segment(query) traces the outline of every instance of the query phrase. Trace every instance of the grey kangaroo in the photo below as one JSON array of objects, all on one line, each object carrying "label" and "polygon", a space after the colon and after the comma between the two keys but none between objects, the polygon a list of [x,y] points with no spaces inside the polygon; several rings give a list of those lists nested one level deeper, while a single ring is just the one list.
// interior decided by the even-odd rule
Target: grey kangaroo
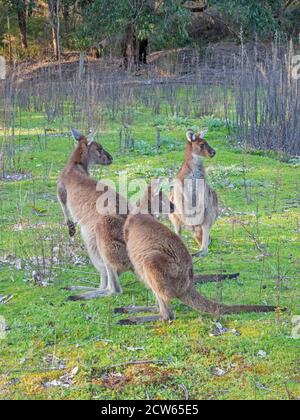
[{"label": "grey kangaroo", "polygon": [[[187,134],[186,154],[184,163],[176,177],[175,184],[171,199],[175,206],[175,212],[170,215],[170,219],[175,229],[175,231],[180,237],[183,225],[193,232],[196,240],[201,247],[199,252],[194,256],[201,257],[207,255],[210,242],[210,235],[211,229],[218,217],[218,198],[216,192],[211,189],[206,180],[206,172],[202,158],[212,158],[216,155],[216,151],[210,146],[204,138],[209,129],[207,129],[197,134],[190,130]],[[185,188],[188,181],[194,183],[191,188]]]},{"label": "grey kangaroo", "polygon": [[[127,215],[118,215],[118,211],[121,204],[126,208],[127,202],[121,203],[125,199],[115,191],[105,186],[99,192],[99,184],[89,176],[89,168],[93,165],[109,165],[113,162],[113,158],[101,145],[94,141],[92,136],[86,137],[73,128],[72,133],[77,142],[77,146],[68,163],[60,175],[57,186],[57,193],[71,237],[75,234],[75,222],[80,226],[81,234],[92,263],[101,275],[101,283],[98,289],[76,286],[69,288],[69,290],[84,290],[89,293],[71,297],[70,300],[86,300],[121,293],[122,289],[119,280],[119,274],[132,268],[128,258],[125,244],[123,240],[123,227]],[[117,208],[107,209],[108,215],[100,214],[97,209],[97,201],[104,191],[114,198],[110,201],[114,204],[116,196]],[[106,253],[110,251],[110,258],[116,260],[118,264],[112,264]],[[115,240],[116,236],[120,238],[120,245]],[[109,214],[114,215],[112,223]]]}]

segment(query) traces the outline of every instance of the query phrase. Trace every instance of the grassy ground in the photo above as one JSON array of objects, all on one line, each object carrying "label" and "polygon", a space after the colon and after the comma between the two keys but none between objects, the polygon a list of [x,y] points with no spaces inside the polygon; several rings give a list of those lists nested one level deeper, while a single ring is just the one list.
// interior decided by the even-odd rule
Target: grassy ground
[{"label": "grassy ground", "polygon": [[[197,120],[165,119],[161,152],[156,154],[154,118],[142,113],[135,115],[134,135],[136,140],[136,151],[127,154],[118,152],[117,123],[104,125],[101,135],[102,144],[115,156],[114,166],[94,171],[93,176],[117,179],[119,171],[128,171],[129,177],[173,176],[182,162],[185,144],[184,133],[187,126],[212,126],[207,140],[217,149],[217,157],[208,163],[210,182],[219,193],[223,214],[213,230],[213,241],[209,256],[194,263],[198,273],[241,273],[239,280],[200,287],[204,295],[227,303],[266,303],[288,308],[288,312],[264,315],[248,314],[223,317],[220,322],[232,332],[219,336],[212,334],[215,327],[213,318],[195,312],[178,302],[173,302],[177,320],[169,324],[123,327],[115,324],[122,317],[113,313],[114,307],[132,304],[145,305],[154,299],[132,274],[123,275],[124,294],[120,296],[96,300],[86,303],[74,303],[66,301],[69,294],[62,287],[77,284],[99,284],[99,276],[88,261],[79,235],[73,240],[69,239],[55,195],[56,179],[74,145],[68,137],[49,137],[46,143],[43,135],[44,121],[43,115],[23,114],[19,137],[16,141],[16,168],[24,174],[16,179],[1,181],[0,295],[13,295],[12,301],[0,306],[0,312],[7,324],[6,338],[0,341],[0,399],[183,399],[187,393],[191,399],[300,399],[299,340],[292,339],[292,317],[300,314],[300,273],[299,246],[300,238],[299,193],[300,167],[271,158],[237,151],[230,145],[225,127],[213,120]],[[190,251],[196,251],[197,247],[190,234],[186,232],[185,239]],[[52,280],[52,284],[42,288],[40,283]],[[153,361],[145,364],[131,364],[132,361]]]}]

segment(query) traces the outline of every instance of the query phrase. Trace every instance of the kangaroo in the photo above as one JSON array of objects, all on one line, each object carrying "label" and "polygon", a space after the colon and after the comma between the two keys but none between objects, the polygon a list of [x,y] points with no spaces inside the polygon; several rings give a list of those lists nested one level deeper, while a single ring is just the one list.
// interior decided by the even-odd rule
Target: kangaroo
[{"label": "kangaroo", "polygon": [[170,301],[175,298],[179,299],[185,304],[200,312],[207,312],[214,315],[249,312],[273,312],[276,308],[272,306],[239,305],[228,306],[207,299],[197,292],[195,285],[192,258],[180,237],[174,233],[150,215],[145,215],[137,213],[129,215],[124,225],[124,237],[127,247],[128,254],[136,273],[144,283],[156,296],[158,307],[149,308],[139,307],[116,308],[115,313],[131,313],[150,312],[159,314],[143,317],[135,317],[118,322],[122,325],[134,324],[146,322],[165,321],[174,320],[174,315],[170,306]]},{"label": "kangaroo", "polygon": [[[113,161],[112,156],[99,144],[93,140],[93,136],[85,137],[76,130],[72,129],[73,136],[78,143],[76,149],[72,154],[69,162],[60,175],[57,186],[57,193],[69,230],[70,236],[75,236],[75,222],[80,226],[81,234],[91,261],[101,276],[100,289],[95,289],[78,286],[72,287],[67,290],[84,290],[89,292],[78,296],[72,296],[69,300],[86,300],[121,293],[122,289],[119,280],[119,274],[132,268],[128,258],[125,244],[123,240],[123,226],[127,215],[118,215],[120,205],[127,207],[127,203],[125,199],[107,186],[103,186],[102,190],[116,198],[117,208],[107,208],[107,215],[100,214],[97,210],[97,201],[103,192],[99,191],[99,184],[89,176],[89,168],[93,165],[110,165]],[[108,248],[111,254],[117,254],[118,264],[111,265],[105,254]],[[110,212],[115,216],[111,224]],[[110,247],[105,248],[105,243],[111,243]],[[120,244],[116,243],[116,239],[120,238]]]},{"label": "kangaroo", "polygon": [[[97,183],[89,177],[88,168],[93,164],[107,165],[112,163],[112,157],[98,144],[93,141],[92,137],[86,138],[76,130],[72,129],[72,134],[79,144],[61,175],[58,182],[58,198],[64,213],[70,236],[76,233],[74,220],[80,225],[82,236],[91,260],[96,269],[101,273],[100,289],[94,289],[78,286],[67,288],[72,291],[83,290],[89,292],[75,296],[71,296],[69,300],[76,301],[108,296],[122,292],[119,275],[134,270],[128,255],[123,234],[124,227],[130,206],[122,196],[113,191],[110,193],[116,195],[117,207],[108,214],[99,214],[96,208],[96,203],[101,193],[96,191]],[[152,199],[152,188],[150,185],[139,204],[139,208],[146,213],[152,210],[149,204]],[[166,209],[172,205],[167,197],[159,192],[159,211],[162,204]],[[127,214],[118,214],[121,203]],[[87,148],[89,157],[85,157]],[[98,156],[99,150],[103,156]]]},{"label": "kangaroo", "polygon": [[[203,157],[212,158],[216,155],[216,151],[210,146],[204,138],[209,129],[205,130],[197,134],[190,130],[187,133],[186,155],[184,163],[176,177],[174,190],[171,196],[171,201],[175,204],[176,212],[170,215],[170,219],[174,227],[176,233],[180,236],[182,231],[182,227],[184,226],[193,231],[196,240],[201,247],[201,251],[193,256],[202,257],[207,255],[210,242],[210,232],[213,225],[218,217],[218,198],[216,192],[211,189],[206,180],[206,173],[202,159]],[[189,181],[192,184],[192,188],[186,188]]]}]

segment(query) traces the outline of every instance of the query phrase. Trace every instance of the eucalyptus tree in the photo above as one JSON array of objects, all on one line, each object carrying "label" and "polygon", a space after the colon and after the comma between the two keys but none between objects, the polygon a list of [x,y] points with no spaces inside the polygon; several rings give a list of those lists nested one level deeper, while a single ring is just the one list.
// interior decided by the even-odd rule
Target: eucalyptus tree
[{"label": "eucalyptus tree", "polygon": [[[275,32],[287,34],[293,30],[295,33],[295,28],[291,28],[291,25],[294,25],[291,18],[296,15],[300,18],[300,3],[300,0],[213,0],[209,0],[209,6],[216,9],[221,13],[223,17],[227,17],[233,26],[234,25],[237,29],[242,25],[245,36],[252,36],[257,35],[261,38],[269,39],[273,36]],[[298,19],[297,27],[298,25],[298,32],[300,29],[300,19]]]},{"label": "eucalyptus tree", "polygon": [[106,38],[114,39],[118,36],[121,41],[119,45],[119,51],[123,57],[125,67],[128,63],[128,59],[131,54],[134,58],[135,62],[146,62],[148,40],[160,48],[180,46],[185,44],[189,38],[188,27],[193,7],[191,3],[202,6],[206,3],[205,1],[191,2],[184,0],[117,0],[113,1],[101,0],[94,0],[92,1],[79,1],[83,12],[83,22],[84,34],[91,39],[91,42],[101,41]]},{"label": "eucalyptus tree", "polygon": [[8,8],[8,16],[16,15],[19,29],[20,33],[21,46],[24,50],[28,48],[27,29],[27,18],[30,14],[33,9],[35,5],[35,0],[2,0],[1,3]]}]

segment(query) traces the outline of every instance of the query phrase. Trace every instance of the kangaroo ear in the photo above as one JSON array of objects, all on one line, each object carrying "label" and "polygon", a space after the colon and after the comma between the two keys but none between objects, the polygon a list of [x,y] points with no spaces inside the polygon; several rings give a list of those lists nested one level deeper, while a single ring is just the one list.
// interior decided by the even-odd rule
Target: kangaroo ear
[{"label": "kangaroo ear", "polygon": [[73,128],[71,130],[72,135],[76,141],[80,141],[81,138],[84,137],[79,131]]},{"label": "kangaroo ear", "polygon": [[186,136],[188,141],[190,142],[194,142],[196,141],[196,137],[195,133],[191,130],[189,130],[188,132],[187,130]]},{"label": "kangaroo ear", "polygon": [[88,144],[89,145],[94,141],[97,134],[97,131],[91,131],[91,132],[87,138]]},{"label": "kangaroo ear", "polygon": [[206,127],[205,129],[199,132],[199,135],[201,139],[204,139],[205,137],[209,131],[208,127],[207,129]]}]

